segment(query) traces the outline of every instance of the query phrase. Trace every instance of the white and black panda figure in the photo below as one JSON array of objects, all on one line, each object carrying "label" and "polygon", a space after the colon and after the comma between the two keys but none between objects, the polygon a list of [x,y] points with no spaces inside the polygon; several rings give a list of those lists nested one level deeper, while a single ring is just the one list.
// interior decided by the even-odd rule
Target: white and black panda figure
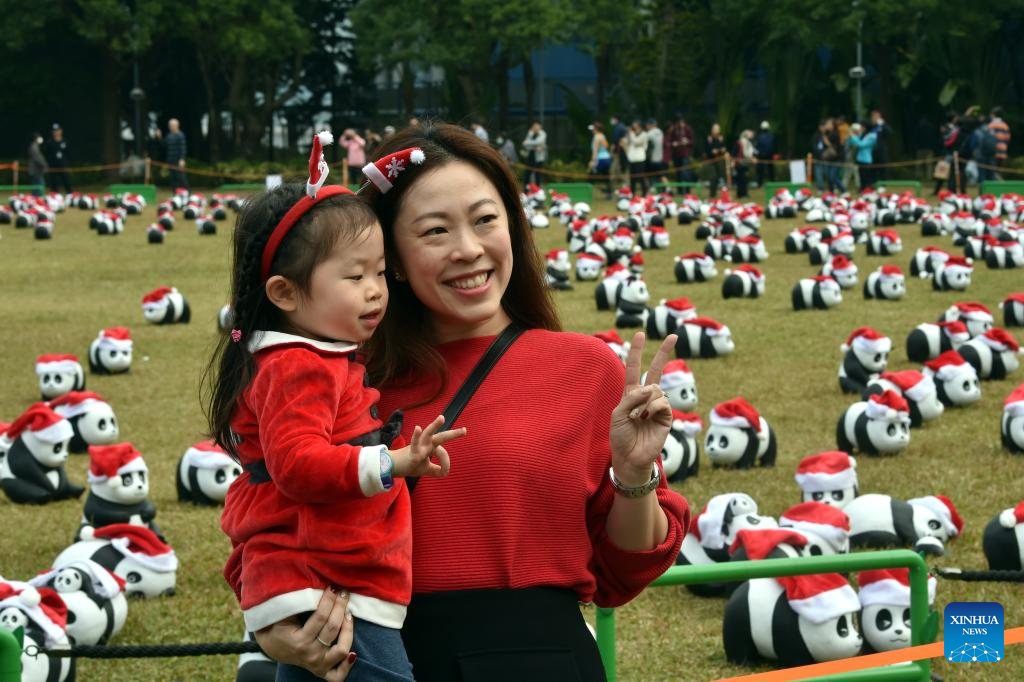
[{"label": "white and black panda figure", "polygon": [[164,243],[166,229],[161,225],[157,223],[153,223],[148,226],[146,231],[147,243],[152,244],[160,244]]},{"label": "white and black panda figure", "polygon": [[859,496],[844,508],[850,520],[851,530],[850,541],[853,548],[872,548],[905,547],[931,555],[941,555],[945,553],[945,542],[958,536],[963,530],[963,522],[951,500],[943,495],[921,497],[904,501],[885,495],[872,493]]},{"label": "white and black panda figure", "polygon": [[934,324],[928,323],[919,324],[908,336],[906,343],[908,359],[913,362],[924,363],[937,357],[944,352],[957,349],[971,338],[966,325],[958,320]]},{"label": "white and black panda figure", "polygon": [[598,279],[605,264],[605,259],[595,254],[583,252],[579,254],[576,259],[575,268],[576,277],[577,281],[594,281]]},{"label": "white and black panda figure", "polygon": [[837,305],[842,302],[842,290],[838,283],[832,276],[818,276],[800,279],[794,286],[791,297],[794,311],[813,309],[826,310]]},{"label": "white and black panda figure", "polygon": [[674,258],[674,274],[678,283],[689,283],[709,281],[718,275],[715,260],[707,255],[699,253],[688,253]]},{"label": "white and black panda figure", "polygon": [[[736,534],[736,538],[729,548],[730,561],[757,561],[766,559],[785,558],[798,558],[804,555],[804,548],[808,540],[803,534],[790,529],[779,528],[741,530]],[[734,589],[739,586],[740,582],[729,582],[726,588],[727,593],[731,594]]]},{"label": "white and black panda figure", "polygon": [[229,487],[242,473],[240,464],[234,460],[221,448],[212,441],[202,441],[188,448],[178,463],[176,479],[177,494],[179,502],[190,502],[198,506],[216,506],[223,503]]},{"label": "white and black panda figure", "polygon": [[888,390],[895,391],[904,397],[910,409],[910,423],[912,428],[921,427],[924,422],[936,419],[943,414],[945,407],[938,396],[936,384],[931,376],[916,370],[905,370],[897,372],[884,372],[877,378],[868,383],[864,393],[865,397],[874,394],[881,394]]},{"label": "white and black panda figure", "polygon": [[842,254],[834,254],[828,258],[818,274],[833,277],[842,289],[852,289],[858,285],[858,267],[850,258]]},{"label": "white and black panda figure", "polygon": [[860,327],[852,332],[845,343],[839,347],[844,354],[838,373],[839,384],[843,393],[862,395],[867,384],[885,370],[892,347],[891,339],[870,327]]},{"label": "white and black panda figure", "polygon": [[792,254],[799,253],[806,253],[820,242],[822,234],[819,228],[812,226],[806,226],[804,227],[795,229],[788,234],[785,240],[784,245],[786,253]]},{"label": "white and black panda figure", "polygon": [[744,263],[733,269],[728,269],[724,271],[725,276],[723,280],[722,295],[724,299],[735,298],[759,298],[764,294],[765,276],[760,270],[752,265]]},{"label": "white and black panda figure", "polygon": [[112,408],[104,399],[94,392],[79,392],[75,391],[48,402],[49,407],[66,419],[72,426],[74,434],[69,443],[70,453],[80,454],[85,453],[90,445],[108,445],[117,441],[119,433],[118,423]]},{"label": "white and black panda figure", "polygon": [[985,258],[986,263],[990,269],[1011,269],[1024,267],[1024,244],[1014,241],[1000,241],[986,251]]},{"label": "white and black panda figure", "polygon": [[1004,402],[1004,407],[1001,419],[1001,438],[1004,448],[1012,454],[1024,454],[1024,384],[1020,384],[1008,397]]},{"label": "white and black panda figure", "polygon": [[133,355],[133,342],[129,330],[124,327],[112,327],[101,330],[96,338],[90,345],[88,354],[90,371],[95,374],[118,374],[130,371]]},{"label": "white and black panda figure", "polygon": [[936,394],[945,407],[962,407],[975,403],[981,399],[981,390],[977,370],[961,356],[958,351],[952,350],[943,353],[936,358],[928,361],[924,364],[923,373],[931,376],[936,385]]},{"label": "white and black panda figure", "polygon": [[951,254],[941,248],[928,246],[920,248],[915,252],[910,263],[910,271],[912,276],[919,277],[926,275],[933,274],[939,265],[947,261]]},{"label": "white and black panda figure", "polygon": [[1008,295],[998,306],[1003,311],[1004,327],[1020,327],[1024,326],[1024,292],[1016,292]]},{"label": "white and black panda figure", "polygon": [[90,646],[107,644],[109,640],[121,631],[127,618],[128,606],[124,593],[125,581],[97,563],[85,558],[58,565],[33,577],[28,583],[38,588],[50,588],[57,592],[66,605],[68,612],[66,635],[73,646]]},{"label": "white and black panda figure", "polygon": [[645,265],[645,261],[641,251],[637,250],[629,259],[628,267],[631,274],[638,277],[642,276]]},{"label": "white and black panda figure", "polygon": [[43,400],[49,400],[73,391],[80,391],[85,389],[85,374],[77,356],[70,354],[47,354],[36,357],[35,370],[38,377],[41,396]]},{"label": "white and black panda figure", "polygon": [[976,371],[980,380],[1001,380],[1006,378],[1020,367],[1019,356],[1022,352],[1019,342],[1012,334],[1001,328],[992,328],[962,345],[957,351]]},{"label": "white and black panda figure", "polygon": [[186,324],[190,322],[191,314],[190,307],[186,299],[175,287],[161,287],[146,294],[142,300],[143,313],[146,321],[158,325],[179,323]]},{"label": "white and black panda figure", "polygon": [[[259,649],[255,652],[240,654],[234,682],[275,682],[277,675],[277,662],[267,656]],[[243,642],[248,643],[256,641],[252,632],[246,632],[243,638]]]},{"label": "white and black panda figure", "polygon": [[652,309],[647,317],[646,329],[648,338],[662,339],[677,331],[680,324],[697,317],[697,310],[687,297],[681,297],[676,299],[669,300],[663,299]]},{"label": "white and black panda figure", "polygon": [[181,210],[186,206],[189,200],[189,190],[186,188],[176,188],[174,194],[170,200],[176,210]]},{"label": "white and black panda figure", "polygon": [[819,502],[810,501],[798,504],[790,508],[779,518],[779,526],[783,529],[790,529],[799,533],[807,540],[802,547],[802,554],[806,556],[815,556],[845,554],[849,552],[849,518],[841,508]]},{"label": "white and black panda figure", "polygon": [[149,488],[149,472],[140,452],[128,442],[113,445],[89,447],[90,465],[88,476],[90,491],[85,502],[81,524],[75,539],[80,539],[86,528],[98,529],[109,525],[128,524],[147,527],[163,540],[163,535],[155,522],[156,508],[148,498]]},{"label": "white and black panda figure", "polygon": [[859,653],[863,643],[854,620],[860,606],[856,594],[842,575],[831,573],[806,576],[755,579],[742,583],[730,597],[725,608],[723,624],[723,638],[727,660],[734,664],[755,665],[767,660],[778,662],[781,666],[790,667],[853,657]]},{"label": "white and black panda figure", "polygon": [[984,529],[982,546],[990,571],[1024,571],[1024,500],[1014,507],[1005,509],[990,521]]},{"label": "white and black panda figure", "polygon": [[68,610],[63,600],[54,590],[47,588],[37,588],[27,583],[0,579],[0,627],[13,632],[21,628],[23,633],[20,675],[15,674],[13,679],[19,679],[23,682],[64,682],[75,678],[74,658],[66,657],[51,657],[39,654],[38,649],[67,649],[70,644],[66,632]]},{"label": "white and black panda figure", "polygon": [[742,397],[737,397],[714,406],[709,416],[710,425],[705,438],[705,454],[714,467],[727,466],[739,469],[747,469],[756,466],[767,467],[774,466],[777,453],[777,439],[774,431],[768,423],[752,405]]},{"label": "white and black panda figure", "polygon": [[941,213],[932,213],[924,216],[921,225],[921,234],[923,237],[936,236],[945,236],[951,233],[953,229],[953,225],[948,215]]},{"label": "white and black panda figure", "polygon": [[983,334],[994,326],[994,317],[988,308],[979,302],[956,302],[944,312],[938,322],[959,320],[966,325],[970,338],[974,338]]},{"label": "white and black panda figure", "polygon": [[812,266],[819,266],[825,264],[831,255],[841,254],[848,257],[854,253],[856,242],[853,233],[847,230],[840,232],[833,237],[822,237],[818,244],[812,247],[808,251],[809,261]]},{"label": "white and black panda figure", "polygon": [[666,395],[673,410],[684,412],[694,409],[698,403],[698,394],[694,375],[683,359],[676,359],[668,362],[664,365],[659,384]]},{"label": "white and black panda figure", "polygon": [[[911,643],[911,593],[908,568],[890,568],[859,572],[857,577],[859,598],[861,606],[860,624],[865,643],[863,654],[891,651],[909,647]],[[936,590],[936,578],[930,575],[927,580],[928,602],[930,606],[934,603]]]},{"label": "white and black panda figure", "polygon": [[572,290],[573,287],[570,281],[569,274],[570,263],[568,250],[564,249],[553,249],[546,254],[545,259],[545,282],[550,289],[559,290]]},{"label": "white and black panda figure", "polygon": [[909,405],[901,395],[894,391],[885,391],[881,393],[869,395],[866,401],[853,403],[840,417],[837,424],[837,449],[848,453],[861,452],[871,455],[894,455],[905,449],[910,443],[910,416]]},{"label": "white and black panda figure", "polygon": [[885,256],[894,255],[902,251],[902,242],[898,233],[894,230],[876,230],[869,235],[866,243],[868,255]]},{"label": "white and black panda figure", "polygon": [[593,336],[604,342],[624,364],[626,362],[631,345],[630,343],[623,340],[615,330],[610,330],[593,334]]},{"label": "white and black panda figure", "polygon": [[210,214],[215,221],[222,221],[227,219],[227,210],[222,200],[218,195],[214,195],[210,202],[209,206]]},{"label": "white and black panda figure", "polygon": [[648,319],[651,312],[647,305],[649,301],[649,292],[646,284],[639,276],[630,276],[623,283],[617,297],[615,326],[619,328],[641,327],[646,328]]},{"label": "white and black panda figure", "polygon": [[83,529],[82,538],[62,551],[54,561],[55,566],[82,559],[89,559],[99,564],[125,581],[125,593],[127,597],[157,597],[174,595],[176,588],[176,574],[179,564],[175,551],[147,527],[131,524],[116,524],[94,529],[90,527]]},{"label": "white and black panda figure", "polygon": [[0,486],[8,497],[15,503],[40,505],[55,501],[77,498],[84,492],[84,488],[70,482],[64,467],[68,456],[68,445],[74,433],[71,424],[43,403],[37,403],[31,406],[6,429],[5,437],[11,444],[0,466]]},{"label": "white and black panda figure", "polygon": [[648,250],[663,250],[669,248],[670,244],[670,237],[668,232],[663,226],[653,225],[648,228],[642,228],[640,231],[640,244],[643,249]]},{"label": "white and black panda figure", "polygon": [[865,299],[892,300],[901,300],[906,294],[906,281],[904,275],[898,266],[892,265],[883,265],[876,270],[868,274],[864,284],[863,293]]},{"label": "white and black panda figure", "polygon": [[731,251],[729,260],[735,263],[754,263],[761,262],[767,259],[769,255],[762,238],[756,235],[750,235],[737,239]]},{"label": "white and black panda figure", "polygon": [[796,481],[801,490],[801,502],[816,502],[842,508],[860,493],[856,471],[856,459],[847,453],[838,451],[827,451],[803,458],[799,464],[795,476]]},{"label": "white and black panda figure", "polygon": [[630,274],[626,267],[618,263],[612,263],[606,268],[601,280],[595,290],[595,301],[598,310],[607,310],[614,309],[618,303],[618,298],[623,284]]},{"label": "white and black panda figure", "polygon": [[720,237],[708,237],[704,249],[704,254],[712,258],[717,261],[722,260],[727,261],[731,260],[733,249],[737,242],[735,238],[729,235],[724,235]]},{"label": "white and black panda figure", "polygon": [[170,231],[174,229],[175,223],[175,219],[173,209],[166,208],[158,211],[157,224],[166,231]]},{"label": "white and black panda figure", "polygon": [[217,322],[219,331],[223,333],[227,333],[232,329],[234,321],[234,316],[232,307],[230,303],[223,305],[218,312]]},{"label": "white and black panda figure", "polygon": [[696,228],[694,234],[694,238],[699,241],[704,241],[711,237],[719,237],[722,233],[722,226],[719,221],[720,217],[716,215],[711,215],[709,219],[701,222]]},{"label": "white and black panda figure", "polygon": [[124,227],[124,218],[119,211],[104,211],[105,218],[98,221],[96,227],[97,234],[101,236],[122,234]]},{"label": "white and black panda figure", "polygon": [[52,238],[54,227],[54,221],[44,216],[40,216],[34,227],[34,238],[38,240],[47,240]]},{"label": "white and black panda figure", "polygon": [[634,244],[633,237],[633,233],[627,226],[620,226],[612,234],[605,247],[609,263],[613,263],[618,262],[624,265],[628,265],[629,258],[633,253]]},{"label": "white and black panda figure", "polygon": [[124,193],[120,199],[120,207],[126,210],[129,215],[139,215],[146,206],[145,198],[141,194],[135,193]]},{"label": "white and black panda figure", "polygon": [[194,218],[196,225],[198,234],[204,236],[215,235],[217,231],[216,223],[212,215],[207,213],[198,215]]},{"label": "white and black panda figure", "polygon": [[697,317],[683,322],[676,330],[678,337],[675,347],[676,357],[686,359],[698,357],[703,358],[721,357],[730,353],[735,349],[735,344],[728,327],[709,318]]},{"label": "white and black panda figure", "polygon": [[972,260],[957,256],[950,256],[944,263],[936,265],[936,269],[932,276],[932,289],[938,291],[965,291],[971,283],[973,269]]},{"label": "white and black panda figure", "polygon": [[670,482],[679,482],[696,476],[699,470],[700,457],[698,436],[703,426],[700,417],[695,414],[672,409],[673,420],[668,437],[661,451],[661,459],[665,477]]}]

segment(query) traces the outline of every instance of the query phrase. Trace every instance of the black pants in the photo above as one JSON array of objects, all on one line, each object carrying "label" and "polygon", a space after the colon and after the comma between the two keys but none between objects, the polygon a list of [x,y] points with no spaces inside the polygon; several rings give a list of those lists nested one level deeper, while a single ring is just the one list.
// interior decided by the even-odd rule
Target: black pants
[{"label": "black pants", "polygon": [[418,682],[599,682],[606,680],[597,645],[585,624],[574,592],[557,588],[474,590],[414,595],[401,633]]},{"label": "black pants", "polygon": [[875,169],[868,166],[868,165],[858,162],[858,170],[860,182],[860,189],[862,190],[873,185],[876,180]]},{"label": "black pants", "polygon": [[630,162],[629,166],[630,178],[630,186],[631,190],[635,196],[641,196],[646,190],[646,178],[642,175],[646,170],[646,161]]},{"label": "black pants", "polygon": [[183,188],[188,189],[189,186],[185,172],[178,167],[169,168],[170,181],[172,189]]},{"label": "black pants", "polygon": [[73,192],[71,185],[69,174],[65,171],[51,171],[49,174],[49,182],[51,190],[55,192],[60,192],[62,187],[65,194]]},{"label": "black pants", "polygon": [[775,170],[774,163],[769,159],[758,159],[756,174],[758,186],[763,187],[766,180],[770,182],[775,182]]},{"label": "black pants", "polygon": [[715,160],[708,164],[710,174],[709,193],[709,197],[714,198],[720,184],[725,185],[725,175],[724,160]]},{"label": "black pants", "polygon": [[745,164],[739,164],[736,166],[735,177],[735,181],[737,192],[737,198],[741,198],[749,196],[748,188],[749,184],[749,167]]}]

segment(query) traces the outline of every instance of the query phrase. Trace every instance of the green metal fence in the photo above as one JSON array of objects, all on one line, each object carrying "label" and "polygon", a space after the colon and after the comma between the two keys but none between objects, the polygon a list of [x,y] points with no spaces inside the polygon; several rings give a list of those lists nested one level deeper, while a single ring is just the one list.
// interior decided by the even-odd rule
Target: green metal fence
[{"label": "green metal fence", "polygon": [[981,194],[993,194],[998,195],[1006,193],[1024,193],[1024,181],[1000,181],[988,180],[981,183]]},{"label": "green metal fence", "polygon": [[555,192],[567,194],[572,203],[581,202],[592,203],[594,194],[593,185],[590,183],[547,183],[544,188],[549,192]]},{"label": "green metal fence", "polygon": [[[911,646],[933,642],[938,630],[937,613],[929,613],[927,586],[928,570],[922,557],[911,550],[890,550],[829,556],[732,562],[673,567],[652,583],[651,588],[713,582],[736,582],[751,579],[838,572],[838,573],[887,568],[908,568],[911,591]],[[873,682],[904,681],[930,682],[930,661],[924,660],[903,665],[878,668],[816,678],[833,682]],[[609,682],[617,682],[615,609],[597,608],[597,642]]]},{"label": "green metal fence", "polygon": [[14,633],[0,627],[0,682],[21,682],[21,656],[23,631],[19,628]]}]

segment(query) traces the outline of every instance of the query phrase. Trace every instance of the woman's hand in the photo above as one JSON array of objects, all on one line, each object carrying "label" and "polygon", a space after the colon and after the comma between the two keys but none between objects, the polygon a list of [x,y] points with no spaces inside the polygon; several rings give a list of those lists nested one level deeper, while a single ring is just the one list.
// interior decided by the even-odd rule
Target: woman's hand
[{"label": "woman's hand", "polygon": [[302,667],[316,675],[332,682],[341,682],[346,679],[357,657],[356,652],[350,652],[353,636],[353,623],[351,615],[347,611],[349,596],[347,592],[337,593],[328,587],[324,592],[316,610],[302,626],[295,616],[254,632],[257,643],[269,657],[279,662]]},{"label": "woman's hand", "polygon": [[671,407],[659,385],[663,368],[677,339],[676,335],[671,335],[664,340],[654,357],[646,377],[646,385],[640,385],[642,355],[645,343],[645,334],[639,331],[634,337],[626,362],[625,383],[622,399],[611,414],[610,441],[612,456],[612,464],[616,478],[627,487],[640,486],[650,481],[653,463],[658,459],[672,424]]},{"label": "woman's hand", "polygon": [[391,452],[394,465],[393,475],[397,477],[419,476],[445,477],[450,469],[450,458],[443,444],[466,434],[466,428],[437,432],[444,423],[444,415],[440,415],[424,429],[418,426],[414,429],[409,446]]}]

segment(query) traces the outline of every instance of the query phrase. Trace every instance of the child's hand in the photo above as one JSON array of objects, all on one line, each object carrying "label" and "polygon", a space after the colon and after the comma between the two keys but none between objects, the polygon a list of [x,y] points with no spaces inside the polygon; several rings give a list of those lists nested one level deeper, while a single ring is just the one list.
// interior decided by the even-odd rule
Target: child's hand
[{"label": "child's hand", "polygon": [[414,429],[409,446],[391,452],[393,463],[393,477],[420,476],[445,477],[451,468],[449,456],[442,444],[465,435],[467,429],[463,428],[437,433],[444,423],[444,417],[440,415],[424,429],[418,426]]}]

